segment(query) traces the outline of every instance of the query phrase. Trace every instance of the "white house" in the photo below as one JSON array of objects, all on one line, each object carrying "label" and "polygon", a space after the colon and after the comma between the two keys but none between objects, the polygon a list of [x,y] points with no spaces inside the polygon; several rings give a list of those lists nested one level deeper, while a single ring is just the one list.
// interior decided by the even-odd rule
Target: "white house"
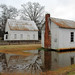
[{"label": "white house", "polygon": [[33,22],[35,21],[30,21],[20,20],[16,20],[8,19],[6,25],[4,37],[5,42],[7,40],[38,40],[38,29],[35,23]]},{"label": "white house", "polygon": [[[49,26],[50,24],[49,28],[50,26],[51,38],[51,47],[52,49],[56,49],[69,48],[75,48],[75,21],[67,20],[55,18],[50,18],[50,21],[51,19]],[[45,29],[45,25],[43,25],[42,30],[42,45],[44,48],[44,37]]]},{"label": "white house", "polygon": [[[45,21],[45,24],[42,26],[42,30],[41,33],[43,34],[41,36],[42,37],[42,41],[41,42],[42,42],[42,47],[44,47],[44,48],[48,48],[51,53],[51,55],[50,55],[51,57],[50,57],[51,59],[50,59],[50,64],[51,66],[50,67],[51,67],[51,69],[54,69],[54,68],[65,67],[65,66],[68,66],[72,64],[75,64],[75,21],[71,21],[72,20],[58,19],[58,18],[52,18],[52,17],[49,17],[50,15],[49,14],[46,14],[46,21]],[[43,59],[45,57],[45,54],[44,54],[44,57],[42,58],[43,59],[43,63],[46,59]],[[50,40],[46,38],[50,38]],[[47,58],[48,56],[46,56]],[[49,46],[48,46],[49,45]],[[47,55],[47,54],[46,55]],[[47,61],[46,61],[47,62]],[[48,63],[47,64],[48,64]]]}]

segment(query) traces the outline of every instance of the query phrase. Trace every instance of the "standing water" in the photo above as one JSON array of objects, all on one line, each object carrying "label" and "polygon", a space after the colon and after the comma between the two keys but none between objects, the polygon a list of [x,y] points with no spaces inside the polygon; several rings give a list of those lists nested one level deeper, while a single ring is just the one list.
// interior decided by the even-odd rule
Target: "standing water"
[{"label": "standing water", "polygon": [[[42,67],[42,63],[41,58],[38,52],[38,50],[28,50],[30,51],[27,50],[23,51],[28,53],[29,52],[34,54],[27,56],[23,55],[9,54],[4,54],[5,56],[3,59],[1,54],[0,58],[1,59],[0,66],[0,72],[21,72],[25,73],[25,72],[33,74],[36,73],[42,72],[41,65]],[[6,67],[2,65],[5,64],[6,66]],[[5,60],[7,61],[2,61]],[[4,53],[0,53],[2,54]],[[4,70],[4,68],[5,68],[5,69]]]}]

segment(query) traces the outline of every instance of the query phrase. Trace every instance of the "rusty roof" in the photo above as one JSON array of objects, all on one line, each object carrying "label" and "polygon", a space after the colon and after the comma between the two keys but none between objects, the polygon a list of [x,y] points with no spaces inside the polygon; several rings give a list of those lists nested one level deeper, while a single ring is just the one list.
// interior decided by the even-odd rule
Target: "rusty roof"
[{"label": "rusty roof", "polygon": [[31,21],[19,20],[8,19],[7,23],[11,31],[12,30],[17,30],[30,31],[28,30],[33,31],[38,31],[38,29],[35,23],[33,22],[35,21]]},{"label": "rusty roof", "polygon": [[62,28],[66,28],[75,29],[75,21],[68,20],[55,18],[50,18],[52,22],[53,22],[58,26]]}]

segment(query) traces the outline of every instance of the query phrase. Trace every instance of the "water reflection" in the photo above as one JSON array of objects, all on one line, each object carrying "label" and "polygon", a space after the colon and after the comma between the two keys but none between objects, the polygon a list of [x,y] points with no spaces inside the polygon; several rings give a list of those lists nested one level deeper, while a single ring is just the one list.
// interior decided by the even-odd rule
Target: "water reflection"
[{"label": "water reflection", "polygon": [[43,64],[42,63],[40,55],[37,50],[35,51],[31,50],[33,51],[29,51],[32,53],[36,53],[30,56],[19,55],[13,54],[8,54],[0,53],[0,72],[21,72],[19,71],[23,72],[27,72],[30,73],[28,72],[32,73],[36,73],[37,71],[37,73],[42,71],[41,67],[39,67]]}]

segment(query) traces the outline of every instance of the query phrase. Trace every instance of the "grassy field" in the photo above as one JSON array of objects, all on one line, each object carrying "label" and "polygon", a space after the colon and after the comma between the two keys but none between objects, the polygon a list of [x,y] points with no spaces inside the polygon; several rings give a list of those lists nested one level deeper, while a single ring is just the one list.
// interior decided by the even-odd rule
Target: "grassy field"
[{"label": "grassy field", "polygon": [[70,72],[66,75],[75,75],[75,71],[71,72]]},{"label": "grassy field", "polygon": [[30,55],[32,53],[24,52],[22,51],[29,50],[35,50],[39,48],[41,48],[41,44],[30,44],[28,45],[4,45],[0,46],[0,52],[3,53],[18,54],[19,55]]}]

